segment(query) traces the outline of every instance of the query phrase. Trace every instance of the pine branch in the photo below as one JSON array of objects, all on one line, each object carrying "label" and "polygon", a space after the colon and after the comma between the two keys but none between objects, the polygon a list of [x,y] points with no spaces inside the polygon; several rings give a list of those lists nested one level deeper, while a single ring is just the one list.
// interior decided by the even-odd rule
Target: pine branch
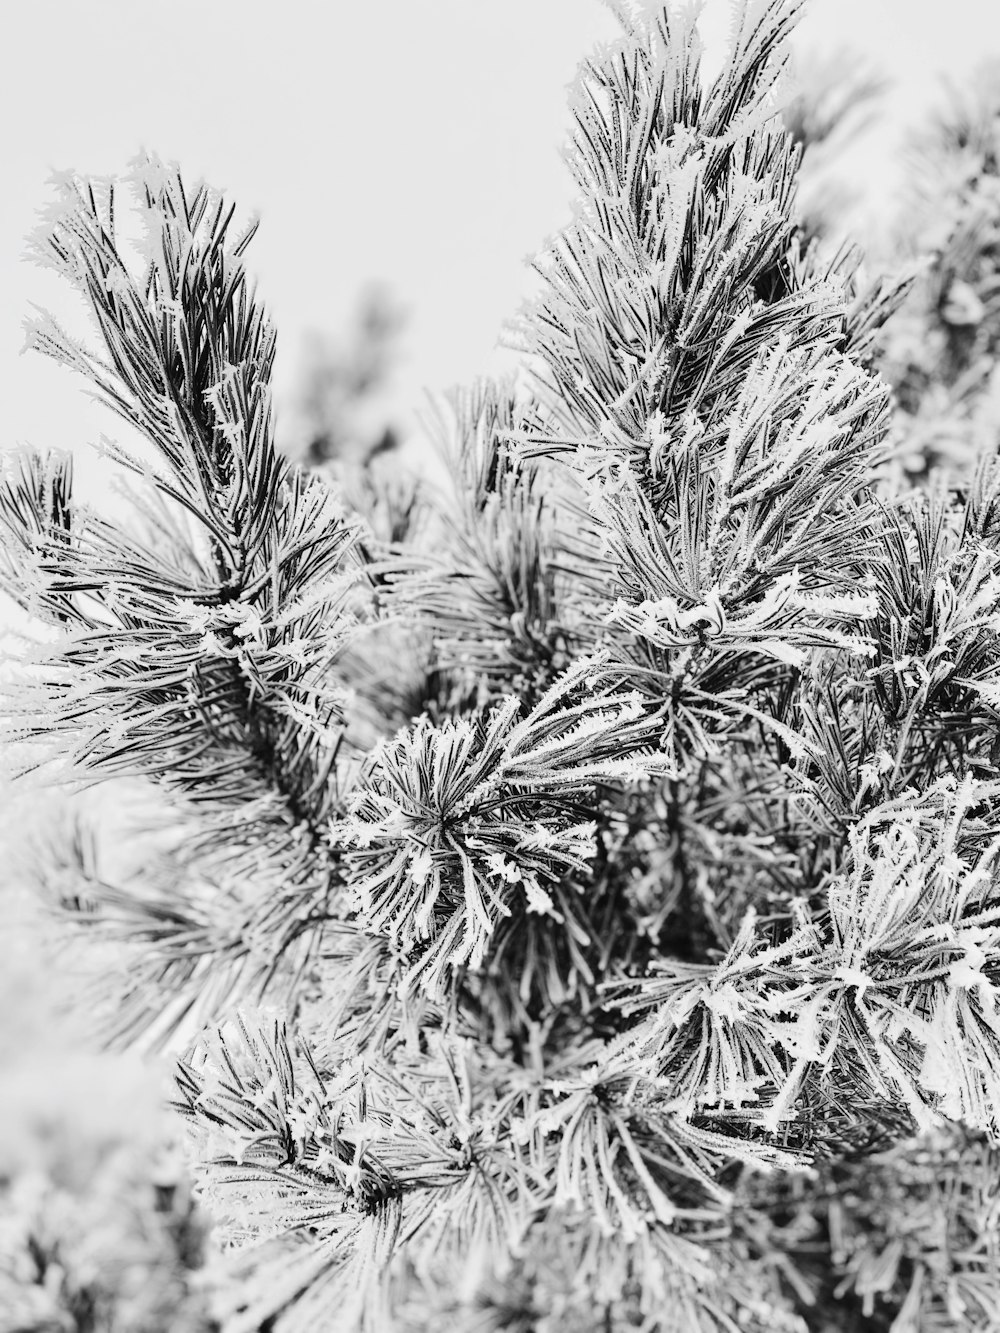
[{"label": "pine branch", "polygon": [[418,983],[432,995],[441,996],[447,970],[467,965],[478,971],[499,918],[512,914],[506,900],[513,891],[524,895],[528,910],[549,915],[571,935],[583,930],[565,887],[566,877],[585,872],[592,851],[593,807],[586,798],[597,782],[640,781],[664,770],[665,760],[648,749],[656,729],[638,699],[615,689],[615,675],[600,663],[584,659],[567,670],[519,723],[520,702],[510,695],[491,713],[434,728],[426,720],[377,750],[351,801],[351,816],[341,835],[350,848],[348,872],[359,917],[368,930],[388,934],[405,955],[416,955],[403,984],[406,991]]},{"label": "pine branch", "polygon": [[148,215],[149,259],[140,275],[132,275],[116,247],[113,186],[102,201],[94,188],[69,179],[44,247],[50,261],[82,291],[96,319],[110,359],[104,362],[51,327],[36,334],[35,346],[87,375],[108,404],[139,429],[159,457],[152,468],[117,450],[124,466],[145,475],[154,490],[139,497],[140,531],[133,536],[71,504],[68,469],[29,458],[7,480],[1,515],[7,534],[7,577],[36,576],[15,590],[32,609],[67,626],[69,636],[45,662],[25,698],[22,737],[54,740],[73,766],[98,776],[145,776],[163,784],[195,815],[193,838],[217,872],[259,885],[258,905],[246,925],[246,936],[277,965],[298,936],[314,934],[340,881],[326,826],[340,807],[345,751],[344,693],[330,670],[362,607],[351,590],[358,574],[352,551],[358,536],[325,484],[285,465],[272,446],[269,395],[274,339],[261,307],[249,291],[241,257],[253,231],[234,243],[227,238],[234,211],[202,186],[189,195],[178,176],[150,162],[135,173]]},{"label": "pine branch", "polygon": [[[115,233],[115,193],[68,179],[45,253],[85,294],[104,341],[99,355],[48,326],[35,342],[76,369],[145,437],[152,462],[115,452],[145,482],[126,532],[74,502],[68,463],[29,457],[10,468],[0,498],[5,583],[58,636],[25,676],[18,739],[49,742],[79,775],[140,777],[183,822],[165,856],[114,880],[73,844],[53,874],[82,921],[132,950],[117,1023],[123,1037],[211,1017],[216,1026],[178,1067],[178,1096],[231,1252],[225,1330],[447,1328],[800,1333],[833,1310],[844,1317],[937,1321],[963,1307],[988,1320],[996,1284],[978,1251],[950,1260],[961,1298],[932,1235],[859,1238],[873,1207],[845,1201],[866,1155],[896,1151],[889,1178],[907,1182],[902,1143],[951,1119],[1000,1142],[997,667],[1000,471],[985,463],[964,483],[909,494],[889,466],[891,394],[877,375],[881,331],[911,279],[868,280],[854,250],[802,249],[796,187],[800,150],[778,122],[776,99],[798,3],[766,0],[737,7],[722,74],[703,82],[695,13],[620,14],[624,35],[580,75],[571,158],[578,212],[540,263],[544,291],[519,324],[534,391],[482,385],[444,412],[456,493],[449,501],[359,487],[351,520],[326,482],[291,469],[274,451],[268,398],[274,336],[251,290],[223,202],[152,164],[138,172],[151,230],[141,272],[123,263]],[[222,1019],[215,1011],[263,993],[286,1004],[289,1016]],[[969,1206],[982,1222],[989,1182]]]},{"label": "pine branch", "polygon": [[521,400],[512,387],[483,383],[468,395],[454,395],[439,423],[440,441],[450,471],[460,485],[454,503],[446,509],[425,557],[416,548],[401,556],[390,577],[389,613],[420,624],[433,639],[435,667],[465,684],[465,691],[486,703],[491,687],[512,690],[528,702],[538,697],[577,656],[594,647],[579,586],[587,583],[587,562],[597,554],[568,539],[573,497],[563,478],[535,465],[521,463],[509,452],[508,440],[530,429],[538,419],[537,409]]}]

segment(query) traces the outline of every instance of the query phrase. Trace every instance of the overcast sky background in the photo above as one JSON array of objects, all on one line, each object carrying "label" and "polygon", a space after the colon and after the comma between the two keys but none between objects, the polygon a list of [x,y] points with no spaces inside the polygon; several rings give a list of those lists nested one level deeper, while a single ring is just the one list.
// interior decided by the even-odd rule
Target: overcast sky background
[{"label": "overcast sky background", "polygon": [[[50,194],[45,180],[53,168],[114,175],[143,146],[180,163],[190,178],[204,177],[263,220],[248,259],[279,330],[278,416],[296,380],[307,332],[343,330],[366,283],[383,282],[410,314],[394,398],[400,412],[419,402],[421,386],[440,389],[490,369],[499,330],[532,287],[526,260],[568,216],[571,186],[558,152],[569,130],[565,90],[581,58],[617,28],[600,0],[325,0],[174,0],[168,5],[145,0],[33,0],[8,9],[0,70],[4,179],[0,208],[0,384],[5,392],[1,445],[73,446],[122,429],[81,392],[83,382],[35,354],[18,358],[32,301],[60,314],[72,307],[56,276],[22,261],[23,240]],[[830,48],[848,44],[895,81],[889,117],[856,160],[856,170],[877,207],[889,203],[899,129],[929,102],[941,71],[960,77],[982,57],[1000,53],[1000,2],[989,0],[811,0],[799,45]],[[728,8],[727,0],[709,0],[709,35]]]}]

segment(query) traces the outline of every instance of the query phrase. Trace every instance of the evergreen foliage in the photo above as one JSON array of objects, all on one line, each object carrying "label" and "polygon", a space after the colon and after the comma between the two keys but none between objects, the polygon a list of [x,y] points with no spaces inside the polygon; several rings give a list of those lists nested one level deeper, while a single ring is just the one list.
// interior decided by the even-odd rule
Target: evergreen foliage
[{"label": "evergreen foliage", "polygon": [[107,1333],[111,1330],[140,1329],[145,1333],[217,1333],[218,1325],[208,1318],[193,1276],[203,1263],[205,1221],[168,1162],[150,1161],[149,1146],[85,1144],[77,1132],[70,1144],[59,1144],[44,1168],[23,1169],[11,1177],[0,1173],[0,1329],[5,1333]]},{"label": "evergreen foliage", "polygon": [[[5,588],[50,628],[12,703],[11,739],[28,764],[70,781],[133,780],[156,801],[159,823],[142,869],[113,883],[81,842],[66,910],[92,934],[126,948],[118,990],[107,978],[108,1040],[188,1045],[176,1068],[176,1105],[190,1124],[201,1191],[229,1248],[218,1310],[223,1329],[598,1332],[1000,1327],[995,1235],[1000,1091],[1000,766],[1000,470],[994,452],[971,447],[906,468],[923,408],[902,386],[920,379],[890,332],[927,316],[926,288],[911,277],[864,280],[856,253],[806,243],[795,196],[803,139],[782,126],[776,100],[797,0],[738,4],[723,72],[703,82],[695,10],[621,11],[622,38],[584,66],[574,95],[576,215],[539,262],[543,291],[517,322],[524,377],[455,394],[437,422],[455,493],[436,496],[373,472],[360,499],[285,461],[274,447],[269,385],[275,337],[247,275],[230,205],[152,160],[133,170],[148,235],[139,266],[126,262],[115,233],[116,190],[67,177],[38,249],[85,297],[103,340],[97,353],[45,322],[34,345],[80,372],[149,445],[117,460],[136,477],[132,525],[114,524],[76,502],[68,460],[25,454],[9,465],[0,501]],[[952,395],[993,356],[993,148],[963,128],[978,163],[974,224],[961,191],[931,303],[949,329],[967,286],[978,302],[974,336],[935,344],[948,366],[924,372]]]},{"label": "evergreen foliage", "polygon": [[1000,409],[1000,385],[994,372],[1000,336],[1000,293],[997,275],[1000,252],[1000,64],[988,61],[961,91],[951,87],[947,101],[932,123],[915,134],[910,145],[905,202],[896,239],[902,248],[919,258],[922,272],[911,298],[888,331],[881,370],[895,386],[902,458],[910,475],[923,478],[935,464],[968,473],[982,454],[992,454]]},{"label": "evergreen foliage", "polygon": [[298,397],[302,453],[308,462],[317,465],[336,460],[363,465],[372,462],[377,456],[395,451],[399,443],[398,429],[387,423],[378,406],[391,374],[397,341],[405,321],[403,312],[381,287],[372,287],[363,293],[345,344],[313,335]]}]

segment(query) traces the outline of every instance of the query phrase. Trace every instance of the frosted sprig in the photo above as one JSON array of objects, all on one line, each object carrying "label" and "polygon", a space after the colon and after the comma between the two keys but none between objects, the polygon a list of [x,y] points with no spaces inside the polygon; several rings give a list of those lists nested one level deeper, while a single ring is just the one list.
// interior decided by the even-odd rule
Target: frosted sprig
[{"label": "frosted sprig", "polygon": [[416,957],[412,974],[439,985],[445,965],[481,967],[496,923],[516,909],[541,911],[561,920],[553,898],[569,907],[563,886],[568,877],[585,874],[594,851],[594,786],[641,781],[670,770],[666,759],[650,750],[656,727],[639,695],[618,690],[606,666],[585,659],[566,671],[528,714],[519,720],[520,702],[512,697],[480,716],[435,726],[425,719],[380,747],[351,801],[351,816],[335,833],[349,848],[348,873],[359,918],[369,930],[385,933]]}]

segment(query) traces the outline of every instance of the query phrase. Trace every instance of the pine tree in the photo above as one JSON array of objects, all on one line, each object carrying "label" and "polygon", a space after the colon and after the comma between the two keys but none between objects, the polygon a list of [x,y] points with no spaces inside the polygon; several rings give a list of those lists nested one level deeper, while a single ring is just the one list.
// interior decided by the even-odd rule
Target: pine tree
[{"label": "pine tree", "polygon": [[919,261],[919,279],[899,316],[886,329],[881,369],[895,386],[902,457],[910,474],[919,479],[939,464],[958,474],[970,472],[981,454],[992,452],[1000,413],[1000,390],[994,370],[1000,339],[1000,166],[1000,64],[993,60],[980,67],[962,90],[951,87],[943,106],[912,134],[908,150],[907,196],[895,227],[894,245]]},{"label": "pine tree", "polygon": [[347,341],[311,336],[306,367],[297,397],[301,439],[300,450],[305,460],[317,466],[335,460],[354,470],[373,463],[375,459],[398,448],[399,430],[386,422],[380,399],[384,394],[397,350],[397,341],[405,321],[402,309],[384,289],[374,285],[363,292],[350,327]]},{"label": "pine tree", "polygon": [[858,255],[804,244],[795,195],[801,147],[780,122],[777,94],[798,3],[757,0],[737,7],[723,72],[703,82],[695,10],[621,11],[622,38],[584,66],[574,94],[576,215],[540,260],[541,294],[517,322],[524,374],[453,395],[437,422],[454,493],[372,491],[361,508],[275,450],[269,388],[275,337],[243,266],[252,228],[234,239],[232,206],[153,160],[133,170],[148,237],[139,268],[122,257],[114,187],[66,177],[39,249],[80,290],[99,326],[99,353],[43,322],[34,345],[80,372],[149,447],[114,455],[134,477],[132,523],[114,523],[76,502],[68,458],[24,454],[8,467],[1,499],[6,589],[47,629],[12,701],[11,746],[60,780],[133,784],[148,809],[135,871],[115,880],[88,854],[59,891],[76,927],[125,950],[119,977],[105,976],[104,1033],[110,1042],[181,1043],[175,1103],[190,1125],[201,1192],[228,1247],[219,1311],[224,1330],[662,1331],[996,1328],[1000,1321],[995,1235],[1000,1092],[1000,768],[1000,465],[985,455],[961,482],[937,468],[919,491],[901,484],[881,330],[907,294],[907,280],[861,281]]}]

